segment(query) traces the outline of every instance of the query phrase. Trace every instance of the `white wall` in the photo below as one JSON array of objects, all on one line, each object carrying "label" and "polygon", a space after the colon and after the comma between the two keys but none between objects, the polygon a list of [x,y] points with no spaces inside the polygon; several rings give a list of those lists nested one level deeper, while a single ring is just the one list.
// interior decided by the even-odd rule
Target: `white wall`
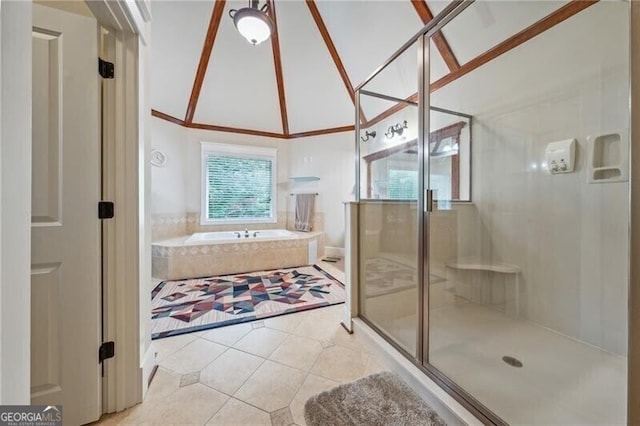
[{"label": "white wall", "polygon": [[[183,214],[200,212],[201,192],[200,145],[202,141],[278,148],[277,201],[278,213],[293,212],[293,198],[289,194],[293,192],[318,192],[316,211],[324,215],[325,245],[335,247],[344,247],[344,209],[342,203],[353,198],[352,192],[355,180],[354,133],[350,132],[288,140],[185,128],[153,117],[151,127],[152,136],[151,147],[163,151],[167,157],[166,165],[162,167],[152,167],[152,214]],[[318,176],[320,181],[302,184],[290,180],[289,176]]]},{"label": "white wall", "polygon": [[1,108],[0,123],[0,318],[0,404],[30,404],[30,225],[31,191],[31,45],[32,9],[31,2],[2,2],[0,13],[0,69]]},{"label": "white wall", "polygon": [[[522,268],[522,289],[521,312],[525,318],[623,356],[627,349],[628,234],[629,182],[594,184],[587,184],[588,136],[621,131],[624,138],[629,125],[627,44],[628,28],[624,25],[628,4],[602,1],[550,31],[434,93],[434,101],[474,114],[473,137],[472,199],[477,211],[474,217],[467,217],[473,224],[459,224],[476,235],[458,233],[460,239],[476,243],[474,254],[490,261],[516,264]],[[569,138],[577,138],[576,172],[551,176],[546,169],[543,152],[548,143]],[[593,33],[592,28],[602,22],[617,22],[605,32]],[[457,250],[469,253],[469,245],[460,243]]]},{"label": "white wall", "polygon": [[272,138],[228,133],[185,128],[154,117],[151,123],[151,149],[159,149],[166,154],[167,159],[165,167],[152,167],[151,176],[152,206],[152,214],[176,214],[199,213],[201,200],[201,141],[275,148],[278,150],[277,165],[277,212],[286,212],[288,176],[289,145],[285,140]]},{"label": "white wall", "polygon": [[152,345],[151,338],[151,320],[148,314],[151,310],[151,300],[148,296],[151,292],[153,283],[149,280],[152,265],[151,250],[152,232],[151,219],[152,205],[150,152],[152,135],[150,107],[150,75],[151,59],[150,36],[150,24],[139,11],[150,5],[137,1],[134,8],[131,2],[127,4],[131,13],[135,16],[139,31],[137,56],[138,90],[138,165],[138,210],[139,232],[138,248],[140,261],[138,277],[140,283],[139,290],[139,321],[140,367],[142,371],[142,393],[143,399],[148,389],[149,379],[155,365],[155,349]]},{"label": "white wall", "polygon": [[[151,194],[152,198],[151,209],[153,214],[184,214],[187,210],[186,195],[188,191],[186,178],[188,134],[188,129],[154,117],[151,121],[151,149],[159,150],[165,154],[167,159],[165,165],[161,167],[152,167]],[[199,154],[193,166],[199,168]]]},{"label": "white wall", "polygon": [[[289,168],[290,176],[315,176],[321,178],[317,182],[306,184],[291,182],[290,192],[317,192],[316,205],[317,212],[324,212],[325,246],[344,248],[345,228],[344,208],[343,202],[354,199],[353,191],[355,183],[355,136],[353,132],[340,133],[313,137],[290,140],[290,155]],[[289,197],[289,210],[293,212],[293,197]]]},{"label": "white wall", "polygon": [[[525,313],[531,320],[617,353],[626,354],[626,303],[628,256],[628,182],[596,184],[587,184],[587,135],[605,133],[613,130],[626,131],[627,123],[625,80],[621,74],[616,81],[605,81],[607,87],[619,86],[608,99],[600,90],[586,87],[562,97],[530,105],[516,105],[505,114],[477,117],[474,133],[477,148],[475,152],[474,197],[481,220],[481,249],[483,256],[521,266],[526,299]],[[543,166],[546,143],[574,137],[578,140],[576,172],[551,176]],[[607,119],[603,119],[603,110],[616,111]],[[563,117],[560,122],[554,117]]]}]

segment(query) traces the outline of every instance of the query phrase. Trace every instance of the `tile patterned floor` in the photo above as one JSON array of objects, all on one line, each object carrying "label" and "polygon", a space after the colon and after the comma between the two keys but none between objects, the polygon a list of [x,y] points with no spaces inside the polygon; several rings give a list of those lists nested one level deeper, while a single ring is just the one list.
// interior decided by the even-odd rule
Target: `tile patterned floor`
[{"label": "tile patterned floor", "polygon": [[369,353],[357,335],[348,335],[340,325],[343,305],[334,306],[201,332],[176,336],[154,341],[158,352],[157,360],[159,368],[144,402],[123,412],[102,417],[100,424],[173,424],[265,426],[304,425],[303,405],[310,396],[343,383],[387,369]]}]

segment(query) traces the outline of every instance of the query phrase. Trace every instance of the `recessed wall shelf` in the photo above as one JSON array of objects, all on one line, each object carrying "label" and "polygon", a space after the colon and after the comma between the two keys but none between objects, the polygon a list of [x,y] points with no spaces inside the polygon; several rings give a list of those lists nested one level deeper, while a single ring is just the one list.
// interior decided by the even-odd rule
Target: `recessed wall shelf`
[{"label": "recessed wall shelf", "polygon": [[320,180],[320,178],[316,176],[299,176],[297,177],[290,177],[289,179],[296,182],[305,182],[316,181]]},{"label": "recessed wall shelf", "polygon": [[595,136],[588,136],[589,151],[588,172],[588,183],[594,183],[622,182],[628,180],[628,134],[625,128],[624,130]]}]

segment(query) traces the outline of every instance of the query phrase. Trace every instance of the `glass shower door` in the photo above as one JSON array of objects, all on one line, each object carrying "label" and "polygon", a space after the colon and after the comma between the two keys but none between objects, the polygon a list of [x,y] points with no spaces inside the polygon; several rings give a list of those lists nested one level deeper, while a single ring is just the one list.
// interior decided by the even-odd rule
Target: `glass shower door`
[{"label": "glass shower door", "polygon": [[395,60],[359,91],[359,113],[360,129],[358,137],[360,170],[359,183],[359,219],[360,277],[359,306],[360,316],[412,357],[418,357],[420,328],[419,313],[419,246],[420,222],[422,211],[419,207],[421,198],[421,150],[418,139],[418,106],[412,96],[417,90],[417,74],[418,42]]},{"label": "glass shower door", "polygon": [[[465,72],[439,79],[432,68],[430,105],[441,109],[430,113],[430,170],[427,187],[434,191],[432,210],[428,215],[429,267],[425,366],[491,419],[512,424],[626,424],[628,285],[629,253],[629,4],[625,2],[521,2],[474,2],[441,29]],[[512,49],[517,33],[550,15],[556,24]],[[606,21],[607,31],[592,31]],[[561,15],[572,11],[570,19],[557,20]]]}]

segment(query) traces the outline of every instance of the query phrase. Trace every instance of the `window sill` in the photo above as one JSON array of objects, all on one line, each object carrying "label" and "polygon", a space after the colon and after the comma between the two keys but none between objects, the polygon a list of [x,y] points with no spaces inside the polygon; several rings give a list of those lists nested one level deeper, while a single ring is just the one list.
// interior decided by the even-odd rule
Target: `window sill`
[{"label": "window sill", "polygon": [[202,219],[201,217],[200,224],[202,226],[208,226],[231,225],[241,225],[245,224],[249,225],[262,224],[273,224],[277,223],[277,219],[275,216],[274,218],[260,219],[253,219],[245,218],[247,219],[221,220],[216,220]]}]

